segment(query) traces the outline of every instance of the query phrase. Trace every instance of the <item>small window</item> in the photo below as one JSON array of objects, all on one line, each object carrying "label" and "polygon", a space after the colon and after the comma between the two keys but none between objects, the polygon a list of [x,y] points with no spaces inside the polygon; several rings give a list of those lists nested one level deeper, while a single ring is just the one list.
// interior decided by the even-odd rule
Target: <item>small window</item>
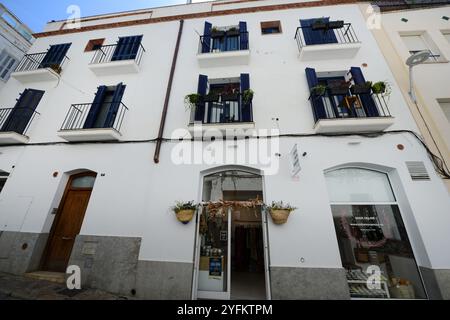
[{"label": "small window", "polygon": [[94,176],[84,176],[73,179],[72,182],[71,187],[74,188],[93,188],[95,181],[96,177]]},{"label": "small window", "polygon": [[5,81],[8,80],[10,74],[13,70],[16,64],[17,60],[15,59],[11,56],[5,51],[3,51],[0,55],[0,78]]},{"label": "small window", "polygon": [[421,33],[411,34],[402,34],[400,35],[402,39],[410,54],[414,54],[421,51],[427,51],[431,54],[427,62],[429,63],[438,62],[442,62],[446,60],[442,55],[437,47],[429,36],[425,31]]},{"label": "small window", "polygon": [[450,99],[439,99],[438,102],[441,108],[450,123]]},{"label": "small window", "polygon": [[447,30],[442,32],[443,35],[450,44],[450,30]]},{"label": "small window", "polygon": [[9,175],[7,172],[4,172],[0,170],[0,194],[2,190],[3,189],[7,179]]},{"label": "small window", "polygon": [[263,35],[269,34],[273,34],[282,33],[282,30],[280,21],[268,21],[266,22],[261,22],[261,30]]},{"label": "small window", "polygon": [[104,38],[102,39],[94,39],[89,41],[85,49],[85,52],[94,51],[95,51],[101,48],[102,47],[105,40]]}]

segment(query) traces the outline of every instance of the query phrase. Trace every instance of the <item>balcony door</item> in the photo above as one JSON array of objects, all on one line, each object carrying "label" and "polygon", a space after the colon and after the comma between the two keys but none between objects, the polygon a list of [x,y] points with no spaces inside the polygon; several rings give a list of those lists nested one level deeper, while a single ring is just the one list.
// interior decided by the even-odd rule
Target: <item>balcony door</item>
[{"label": "balcony door", "polygon": [[5,121],[4,121],[0,131],[7,132],[15,132],[19,134],[23,134],[27,128],[29,123],[32,118],[37,107],[45,91],[36,90],[32,89],[26,89],[20,96],[16,104],[13,109],[10,109],[9,115],[0,114],[0,125],[2,122],[1,116],[7,117]]},{"label": "balcony door", "polygon": [[111,61],[130,60],[134,60],[138,53],[142,40],[143,36],[141,34],[140,36],[120,37],[112,57]]},{"label": "balcony door", "polygon": [[113,128],[115,121],[122,99],[126,86],[121,83],[116,86],[112,87],[102,86],[99,87],[96,95],[93,102],[88,114],[84,125],[84,129],[101,128]]},{"label": "balcony door", "polygon": [[40,68],[45,68],[55,66],[60,66],[62,63],[71,45],[71,43],[65,43],[67,44],[52,45],[44,57],[40,65]]}]

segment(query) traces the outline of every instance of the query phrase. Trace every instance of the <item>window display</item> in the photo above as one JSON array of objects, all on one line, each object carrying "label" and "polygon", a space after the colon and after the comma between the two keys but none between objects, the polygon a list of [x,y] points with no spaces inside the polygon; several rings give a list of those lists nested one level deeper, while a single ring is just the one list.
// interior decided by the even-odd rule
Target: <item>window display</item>
[{"label": "window display", "polygon": [[[347,277],[351,298],[383,298],[412,299],[425,299],[426,295],[405,226],[389,182],[387,175],[378,172],[360,169],[340,169],[327,175],[328,189],[340,188],[337,190],[330,190],[332,201],[331,207],[343,266],[347,271]],[[355,192],[359,199],[364,198],[364,201],[350,201],[355,198]],[[368,179],[371,175],[375,179]],[[376,195],[375,199],[370,197]]]}]

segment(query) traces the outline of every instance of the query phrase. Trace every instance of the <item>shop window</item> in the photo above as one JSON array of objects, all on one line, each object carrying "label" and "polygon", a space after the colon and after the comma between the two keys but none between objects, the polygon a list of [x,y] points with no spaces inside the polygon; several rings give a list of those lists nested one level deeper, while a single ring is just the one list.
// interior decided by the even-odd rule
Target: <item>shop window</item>
[{"label": "shop window", "polygon": [[423,299],[427,298],[404,223],[387,175],[376,171],[356,168],[345,168],[326,173],[327,185],[331,202],[331,206],[338,243],[343,266],[346,270],[351,298],[374,298]]},{"label": "shop window", "polygon": [[9,175],[7,172],[4,172],[0,170],[0,193],[2,192],[2,188],[3,189],[7,179]]},{"label": "shop window", "polygon": [[94,51],[95,51],[101,48],[102,47],[105,40],[105,38],[101,39],[94,39],[89,41],[85,49],[85,52]]},{"label": "shop window", "polygon": [[268,21],[266,22],[261,22],[261,31],[263,35],[269,34],[273,34],[282,33],[281,22],[279,21]]}]

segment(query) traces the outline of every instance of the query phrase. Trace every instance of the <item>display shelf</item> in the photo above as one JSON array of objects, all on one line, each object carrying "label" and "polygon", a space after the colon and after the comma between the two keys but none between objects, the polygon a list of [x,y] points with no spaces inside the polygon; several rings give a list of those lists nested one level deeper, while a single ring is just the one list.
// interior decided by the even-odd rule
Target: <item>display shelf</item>
[{"label": "display shelf", "polygon": [[350,292],[351,298],[368,298],[389,299],[390,295],[388,285],[386,281],[380,281],[381,289],[371,289],[367,288],[367,280],[347,280],[350,288]]}]

